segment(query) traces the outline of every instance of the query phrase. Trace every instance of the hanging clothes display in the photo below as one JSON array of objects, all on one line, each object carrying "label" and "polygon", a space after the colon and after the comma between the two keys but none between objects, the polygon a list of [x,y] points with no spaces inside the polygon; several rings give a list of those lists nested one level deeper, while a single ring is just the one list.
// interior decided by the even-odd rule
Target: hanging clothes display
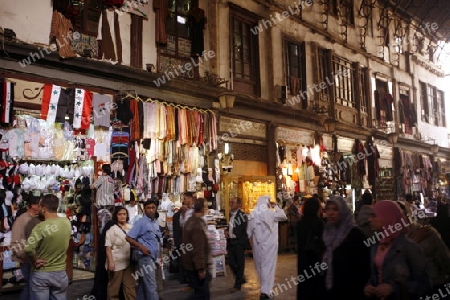
[{"label": "hanging clothes display", "polygon": [[379,174],[379,161],[380,155],[375,144],[373,143],[372,138],[373,137],[369,137],[366,142],[365,147],[365,149],[367,156],[368,181],[370,185],[375,185],[377,179]]},{"label": "hanging clothes display", "polygon": [[69,58],[76,57],[75,53],[70,46],[70,41],[69,39],[71,32],[75,32],[73,27],[71,21],[59,12],[55,10],[53,13],[51,22],[50,37],[55,39],[58,49],[59,56],[64,59]]},{"label": "hanging clothes display", "polygon": [[206,19],[204,10],[197,6],[192,7],[188,14],[189,37],[191,41],[191,57],[198,57],[203,55],[204,47],[204,37],[203,30],[205,29]]},{"label": "hanging clothes display", "polygon": [[113,62],[117,62],[120,64],[122,61],[122,44],[120,32],[120,27],[118,18],[118,14],[115,10],[111,9],[103,9],[98,24],[98,32],[97,39],[100,45],[98,53],[98,59],[102,59],[109,60]]}]

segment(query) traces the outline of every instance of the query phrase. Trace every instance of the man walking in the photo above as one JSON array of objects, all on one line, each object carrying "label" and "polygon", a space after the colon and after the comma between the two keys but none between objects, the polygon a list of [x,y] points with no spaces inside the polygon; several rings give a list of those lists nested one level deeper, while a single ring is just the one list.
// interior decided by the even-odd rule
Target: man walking
[{"label": "man walking", "polygon": [[205,198],[200,198],[194,201],[194,215],[188,219],[184,225],[183,232],[183,243],[187,245],[191,244],[192,246],[190,251],[183,252],[182,257],[182,261],[188,277],[189,282],[194,291],[191,299],[202,300],[209,300],[210,298],[208,269],[210,264],[210,257],[211,251],[207,231],[207,226],[203,218],[205,210]]},{"label": "man walking", "polygon": [[147,200],[144,204],[144,210],[145,216],[139,219],[128,233],[126,239],[131,245],[131,246],[139,249],[140,257],[138,261],[138,266],[142,274],[144,274],[140,279],[137,299],[147,299],[158,300],[159,298],[157,287],[156,270],[157,266],[156,261],[159,255],[159,240],[162,236],[159,228],[159,224],[156,218],[157,202],[154,200]]},{"label": "man walking", "polygon": [[241,286],[246,282],[244,277],[245,261],[245,250],[250,248],[247,232],[248,216],[240,209],[242,204],[242,198],[236,197],[230,200],[230,214],[228,234],[227,247],[229,265],[232,270],[235,277],[235,282],[232,290],[233,292],[241,290]]},{"label": "man walking", "polygon": [[46,300],[50,299],[61,300],[67,299],[66,292],[68,284],[68,277],[66,273],[66,254],[69,244],[71,232],[71,225],[69,219],[57,216],[57,209],[59,205],[59,199],[54,195],[47,193],[40,202],[40,209],[39,214],[45,220],[34,227],[27,241],[27,244],[24,249],[33,267],[33,271],[31,275],[31,292],[35,300]]},{"label": "man walking", "polygon": [[31,288],[30,279],[32,266],[30,264],[27,256],[24,250],[26,242],[30,235],[32,230],[40,221],[38,217],[39,211],[39,197],[31,196],[28,201],[28,206],[27,211],[19,216],[14,222],[12,226],[12,241],[10,249],[11,249],[13,256],[13,260],[20,263],[20,268],[25,281],[26,285],[22,290],[20,296],[20,300],[27,300],[32,299],[31,294]]},{"label": "man walking", "polygon": [[[183,229],[180,224],[181,210],[179,209],[174,213],[173,218],[173,236],[175,248],[179,250],[182,243],[182,237]],[[182,258],[180,257],[177,257],[172,259],[178,260],[177,261],[178,269],[178,278],[180,282],[180,284],[184,284],[187,282],[184,267],[183,269]],[[183,200],[183,206],[187,206],[187,201]]]},{"label": "man walking", "polygon": [[248,235],[252,242],[253,254],[254,262],[261,286],[261,290],[260,299],[269,299],[274,285],[274,281],[277,257],[278,253],[278,222],[287,220],[285,212],[274,203],[270,203],[270,196],[262,196],[257,200],[257,205],[250,215],[247,231]]}]

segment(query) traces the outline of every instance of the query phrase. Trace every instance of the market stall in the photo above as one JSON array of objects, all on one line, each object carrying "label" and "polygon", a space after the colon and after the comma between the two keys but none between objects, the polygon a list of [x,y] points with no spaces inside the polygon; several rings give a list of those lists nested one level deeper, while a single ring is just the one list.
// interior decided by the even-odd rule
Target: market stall
[{"label": "market stall", "polygon": [[[22,79],[6,78],[2,85],[9,88],[7,113],[1,121],[0,162],[7,167],[2,168],[3,189],[14,197],[1,203],[8,206],[8,215],[2,215],[0,234],[1,247],[8,247],[10,240],[10,232],[15,212],[26,204],[21,198],[21,193],[30,193],[38,196],[51,192],[60,199],[59,216],[69,218],[72,224],[71,252],[68,273],[74,268],[95,271],[98,236],[116,205],[128,205],[131,193],[139,204],[150,198],[158,198],[163,206],[160,211],[165,227],[169,227],[174,206],[181,204],[182,192],[191,191],[207,199],[210,210],[215,211],[217,189],[213,189],[221,168],[214,168],[214,158],[209,154],[217,148],[216,119],[214,111],[165,102],[159,99],[144,98],[134,93],[119,91],[104,91],[90,87],[68,85],[58,82],[28,82]],[[115,185],[113,201],[104,207],[96,204],[95,190],[91,190],[90,185],[95,182],[103,164],[110,164]]]}]

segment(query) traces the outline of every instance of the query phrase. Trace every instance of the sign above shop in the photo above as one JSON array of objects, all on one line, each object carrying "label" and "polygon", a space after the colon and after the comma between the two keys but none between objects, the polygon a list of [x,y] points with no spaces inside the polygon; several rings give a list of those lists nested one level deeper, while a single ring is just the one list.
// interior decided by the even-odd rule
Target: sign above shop
[{"label": "sign above shop", "polygon": [[33,82],[18,79],[14,78],[8,78],[7,80],[15,83],[14,88],[14,93],[15,107],[20,107],[20,103],[34,104],[38,107],[40,107],[42,100],[42,92],[44,84],[43,83]]},{"label": "sign above shop", "polygon": [[380,157],[378,161],[380,169],[381,168],[393,168],[393,163],[392,150],[385,146],[377,146],[378,152],[379,150]]},{"label": "sign above shop", "polygon": [[219,132],[230,132],[230,137],[234,137],[238,138],[244,136],[249,136],[259,138],[266,139],[266,133],[267,129],[265,123],[254,122],[246,120],[232,118],[221,116],[219,124]]},{"label": "sign above shop", "polygon": [[323,142],[323,146],[329,151],[332,151],[333,149],[333,140],[331,135],[326,135],[325,133],[322,137]]},{"label": "sign above shop", "polygon": [[387,146],[376,144],[378,152],[379,152],[380,156],[381,159],[385,159],[392,160],[393,154],[393,152],[392,147],[388,146]]},{"label": "sign above shop", "polygon": [[314,144],[314,140],[313,133],[296,129],[294,129],[283,127],[278,127],[276,133],[276,139],[277,141],[281,140],[287,143],[301,144],[305,145],[310,146]]},{"label": "sign above shop", "polygon": [[343,137],[339,137],[338,140],[338,151],[341,152],[345,153],[346,152],[352,152],[352,149],[356,140],[348,138]]}]

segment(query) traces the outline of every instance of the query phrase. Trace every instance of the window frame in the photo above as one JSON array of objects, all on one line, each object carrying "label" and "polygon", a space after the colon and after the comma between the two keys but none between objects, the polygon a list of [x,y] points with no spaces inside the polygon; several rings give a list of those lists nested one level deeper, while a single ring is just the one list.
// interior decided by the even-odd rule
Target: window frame
[{"label": "window frame", "polygon": [[[301,42],[285,36],[283,38],[283,52],[285,72],[285,79],[286,85],[290,87],[290,76],[295,77],[299,79],[300,83],[300,91],[306,90],[306,63],[305,42]],[[291,70],[290,65],[291,67],[290,55],[289,51],[291,46],[297,47],[297,51],[301,54],[297,56],[297,61],[298,65],[297,69],[297,73],[295,76],[291,74]],[[289,89],[289,93],[293,96],[291,89]]]},{"label": "window frame", "polygon": [[[174,0],[175,8],[174,12],[169,10],[168,13],[169,15],[173,13],[174,15],[175,24],[174,28],[174,32],[169,31],[170,26],[167,22],[171,19],[168,16],[165,24],[166,28],[167,41],[167,45],[158,45],[159,54],[166,57],[174,58],[179,60],[186,61],[190,59],[191,55],[191,41],[188,35],[186,37],[182,36],[178,31],[179,28],[177,19],[179,16],[185,18],[186,22],[184,25],[186,26],[187,32],[189,32],[188,17],[189,9],[192,8],[192,0]],[[177,11],[177,2],[190,1],[190,5],[188,10],[184,14]],[[180,54],[180,42],[183,38],[186,46],[189,50],[184,54]],[[174,48],[174,53],[169,53],[173,50],[167,50],[167,46],[171,43],[171,39],[173,36]]]},{"label": "window frame", "polygon": [[[401,102],[404,112],[407,108],[404,107],[404,104],[402,100],[402,97],[406,97],[408,101],[409,109],[411,111],[411,107],[417,110],[416,107],[411,98],[411,90],[409,86],[400,86],[399,89],[399,97],[398,101]],[[406,123],[407,122],[403,123],[400,123],[405,125],[404,129],[404,133],[407,134],[413,134],[413,130],[412,129],[414,124]],[[399,109],[399,113],[400,115],[400,111]]]},{"label": "window frame", "polygon": [[354,4],[354,0],[338,0],[341,1],[346,1],[350,2],[346,4],[350,5],[347,7],[350,9],[349,13],[347,13],[345,17],[346,17],[346,21],[347,25],[351,26],[355,26],[355,17]]},{"label": "window frame", "polygon": [[56,1],[52,1],[52,9],[58,11],[68,19],[71,21],[75,31],[92,37],[97,37],[100,18],[102,11],[102,0],[83,0],[81,1],[77,1],[69,4],[78,12],[76,19],[80,21],[80,24],[76,24],[75,20],[71,17],[75,17],[69,13],[69,6],[64,5],[64,2]]},{"label": "window frame", "polygon": [[318,47],[317,51],[318,59],[318,78],[319,82],[326,82],[328,83],[326,88],[319,91],[320,100],[325,101],[330,101],[331,94],[329,90],[330,86],[329,81],[331,80],[327,77],[332,73],[329,67],[329,60],[326,53],[326,49],[321,47]]},{"label": "window frame", "polygon": [[[260,18],[248,11],[235,5],[230,5],[229,21],[230,31],[229,37],[230,41],[230,64],[233,80],[233,90],[235,91],[253,95],[259,98],[261,93],[260,84],[259,53],[259,46],[258,35],[253,34],[250,29],[259,25],[258,23]],[[244,57],[245,53],[239,55],[239,58],[236,62],[236,51],[237,47],[235,46],[235,26],[234,21],[238,22],[240,27],[240,31],[239,33],[241,38],[248,37],[247,41],[249,49],[248,54],[249,54],[248,61],[250,73],[247,80],[245,77],[245,67],[246,62]],[[235,67],[237,61],[240,65],[242,73],[236,73]],[[236,76],[240,74],[245,78]],[[247,31],[248,36],[245,36],[245,31]],[[248,31],[244,29],[248,27]],[[241,47],[243,44],[241,41]]]},{"label": "window frame", "polygon": [[440,112],[439,117],[440,117],[439,122],[439,127],[446,127],[446,122],[445,103],[445,92],[441,90],[437,90],[438,100],[437,98],[438,108],[438,112]]},{"label": "window frame", "polygon": [[328,14],[332,16],[336,17],[338,16],[338,12],[339,0],[329,0],[328,5]]},{"label": "window frame", "polygon": [[141,69],[143,68],[143,34],[142,36],[143,28],[143,17],[134,14],[130,14],[131,19],[130,28],[130,66]]},{"label": "window frame", "polygon": [[421,118],[422,122],[429,123],[429,113],[430,109],[428,101],[428,86],[425,82],[419,81],[420,90],[421,108]]},{"label": "window frame", "polygon": [[[333,87],[335,92],[334,96],[334,100],[337,104],[355,109],[356,109],[356,103],[354,94],[355,90],[354,73],[354,67],[352,62],[342,57],[335,55],[332,56],[333,80]],[[347,71],[348,77],[342,76],[338,76],[338,74],[344,74],[345,68]],[[348,89],[350,86],[350,92]]]},{"label": "window frame", "polygon": [[369,110],[369,100],[370,102],[369,96],[367,92],[367,86],[368,78],[366,78],[368,74],[367,71],[368,67],[364,67],[359,70],[358,80],[360,81],[360,99],[359,108],[362,113],[364,113],[368,114]]}]

